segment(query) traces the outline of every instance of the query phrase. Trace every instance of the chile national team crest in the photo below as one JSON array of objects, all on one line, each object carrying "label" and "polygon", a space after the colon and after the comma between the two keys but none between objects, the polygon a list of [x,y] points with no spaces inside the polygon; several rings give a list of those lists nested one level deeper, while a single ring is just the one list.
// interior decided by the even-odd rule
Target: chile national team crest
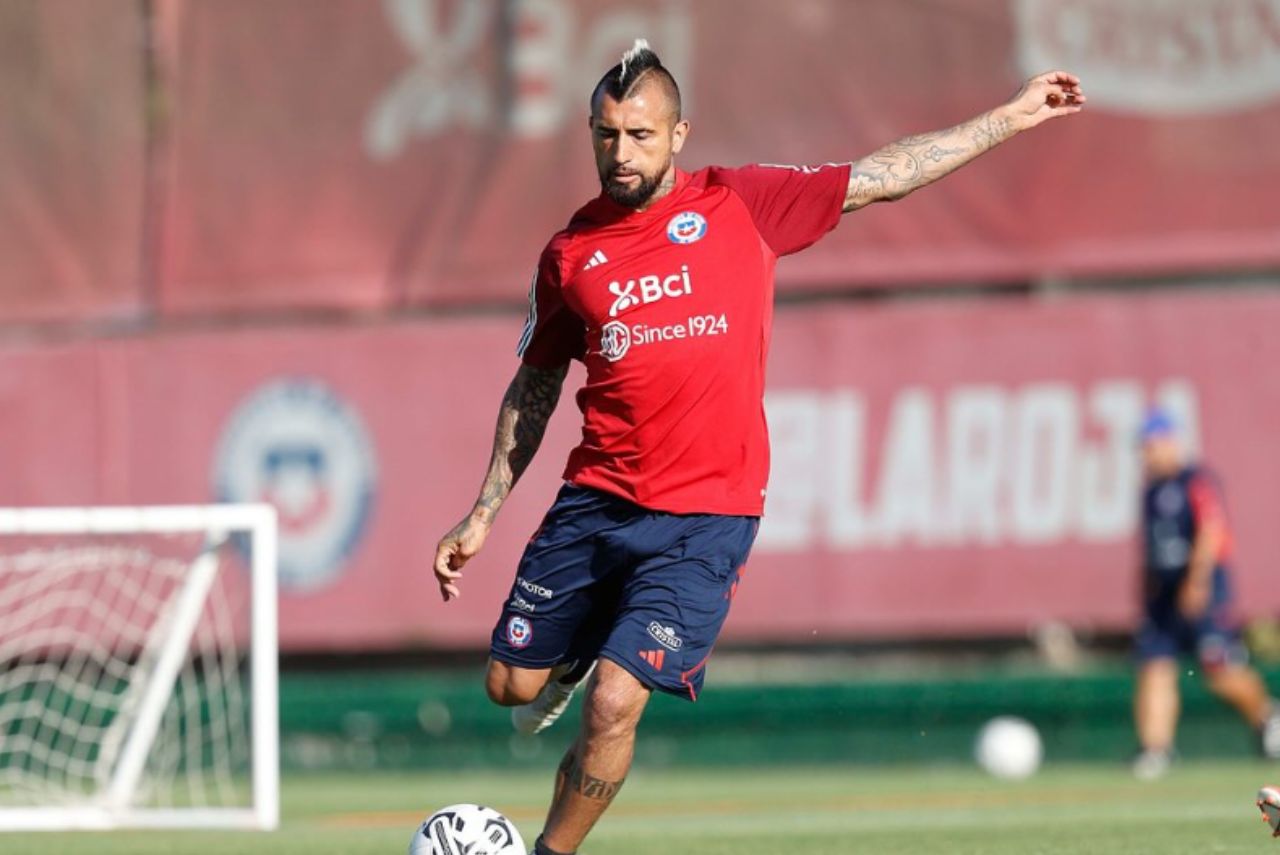
[{"label": "chile national team crest", "polygon": [[215,454],[213,479],[215,494],[220,502],[265,502],[277,507],[279,523],[279,577],[282,588],[311,592],[335,580],[365,531],[377,476],[372,445],[358,415],[328,387],[313,379],[292,378],[268,383],[243,400],[230,417]]},{"label": "chile national team crest", "polygon": [[684,245],[695,243],[705,236],[707,229],[707,220],[700,214],[693,211],[685,211],[674,216],[669,222],[667,228],[668,238],[674,243]]},{"label": "chile national team crest", "polygon": [[513,648],[520,649],[526,648],[531,642],[533,637],[533,629],[529,620],[521,616],[512,616],[509,620],[506,627],[506,634],[507,640]]}]

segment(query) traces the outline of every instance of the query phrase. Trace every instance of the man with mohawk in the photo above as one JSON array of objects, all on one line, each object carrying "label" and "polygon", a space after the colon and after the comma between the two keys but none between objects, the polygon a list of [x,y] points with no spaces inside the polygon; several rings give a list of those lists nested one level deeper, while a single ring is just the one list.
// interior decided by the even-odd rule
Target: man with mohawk
[{"label": "man with mohawk", "polygon": [[480,551],[499,509],[537,450],[572,359],[585,363],[587,378],[577,397],[584,419],[582,442],[569,456],[563,489],[526,549],[494,634],[485,686],[494,703],[512,707],[515,728],[538,733],[562,715],[576,686],[589,676],[580,733],[563,758],[536,855],[573,855],[623,785],[631,763],[637,725],[653,689],[695,700],[757,529],[768,472],[768,442],[762,401],[777,259],[811,245],[836,225],[841,215],[875,202],[896,200],[948,174],[1000,143],[1047,120],[1079,112],[1085,100],[1077,77],[1056,70],[1033,78],[1007,103],[951,129],[904,138],[852,163],[807,167],[752,166],[683,172],[674,165],[689,132],[675,79],[641,39],[591,93],[589,123],[602,194],[581,208],[543,250],[531,287],[529,315],[517,348],[522,361],[502,401],[488,473],[471,512],[439,542],[434,568],[445,602],[459,596],[463,565]]}]

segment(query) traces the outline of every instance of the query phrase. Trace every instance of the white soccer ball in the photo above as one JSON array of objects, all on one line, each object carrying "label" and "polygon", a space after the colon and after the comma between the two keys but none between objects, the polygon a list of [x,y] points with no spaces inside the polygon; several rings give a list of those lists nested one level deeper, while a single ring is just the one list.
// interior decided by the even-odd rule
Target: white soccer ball
[{"label": "white soccer ball", "polygon": [[528,855],[525,845],[516,827],[498,811],[475,804],[456,804],[439,810],[424,821],[415,833],[408,848],[409,855]]},{"label": "white soccer ball", "polygon": [[975,744],[975,759],[984,770],[998,778],[1012,780],[1025,779],[1038,771],[1043,755],[1043,746],[1038,732],[1034,726],[1024,719],[1012,716],[999,716],[987,722],[979,732]]}]

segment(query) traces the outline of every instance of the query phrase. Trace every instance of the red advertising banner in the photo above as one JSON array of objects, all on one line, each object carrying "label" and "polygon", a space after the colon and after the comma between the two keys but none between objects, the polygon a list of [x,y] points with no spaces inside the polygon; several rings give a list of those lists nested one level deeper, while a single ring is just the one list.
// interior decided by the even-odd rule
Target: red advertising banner
[{"label": "red advertising banner", "polygon": [[1061,66],[1080,74],[1091,98],[1085,114],[1035,130],[922,194],[853,214],[831,237],[779,268],[782,288],[817,290],[865,286],[1276,267],[1280,259],[1280,146],[1259,143],[1280,137],[1280,2],[1273,0],[942,0],[932,3],[735,0],[385,0],[276,0],[254,3],[213,0],[53,0],[6,4],[0,12],[0,88],[10,109],[0,135],[0,321],[136,316],[145,307],[176,315],[312,309],[357,310],[519,301],[540,247],[597,188],[585,124],[588,90],[637,35],[648,37],[680,79],[693,129],[680,165],[846,161],[899,137],[964,120],[1008,97],[1027,75]]},{"label": "red advertising banner", "polygon": [[0,4],[0,97],[5,118],[0,124],[0,318],[0,322],[135,317],[141,308],[143,280],[144,122],[142,30],[134,0],[46,0]]},{"label": "red advertising banner", "polygon": [[782,287],[805,289],[1280,265],[1280,147],[1256,144],[1280,135],[1280,6],[1273,0],[1175,0],[1155,6],[1146,0],[978,0],[929,3],[705,0],[699,2],[547,0],[536,3],[331,0],[233,4],[189,0],[173,5],[180,11],[164,305],[172,312],[519,300],[539,250],[576,207],[598,192],[585,121],[589,89],[637,35],[648,36],[682,82],[693,130],[680,165],[848,161],[903,135],[951,125],[997,105],[1033,73],[1064,66],[1083,77],[1091,105],[1081,117],[1039,129],[924,193],[850,216],[834,235],[780,268]]},{"label": "red advertising banner", "polygon": [[[1137,471],[1133,431],[1146,404],[1160,399],[1173,409],[1223,480],[1236,533],[1241,607],[1252,615],[1280,611],[1280,589],[1271,583],[1272,557],[1280,551],[1280,459],[1268,451],[1280,429],[1280,376],[1265,367],[1280,364],[1280,295],[1236,291],[1217,294],[996,300],[779,309],[776,320],[768,399],[775,456],[766,516],[726,633],[732,639],[806,641],[1020,632],[1046,619],[1111,630],[1127,627],[1135,611]],[[505,508],[483,553],[469,566],[460,602],[442,605],[429,569],[435,542],[470,506],[487,461],[496,406],[514,368],[518,317],[489,317],[347,327],[178,334],[60,346],[8,345],[0,350],[1,505],[272,500],[282,516],[281,633],[286,650],[482,645],[503,601],[521,550],[558,488],[560,468],[577,435],[578,416],[567,391],[540,454]]]}]

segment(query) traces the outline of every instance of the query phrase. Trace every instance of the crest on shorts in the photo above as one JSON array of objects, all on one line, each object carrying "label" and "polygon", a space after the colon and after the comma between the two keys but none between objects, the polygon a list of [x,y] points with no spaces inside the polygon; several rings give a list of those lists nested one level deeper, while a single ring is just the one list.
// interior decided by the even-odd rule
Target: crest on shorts
[{"label": "crest on shorts", "polygon": [[531,643],[533,636],[533,629],[530,621],[519,615],[509,618],[506,628],[506,639],[511,646],[517,649],[523,649]]}]

